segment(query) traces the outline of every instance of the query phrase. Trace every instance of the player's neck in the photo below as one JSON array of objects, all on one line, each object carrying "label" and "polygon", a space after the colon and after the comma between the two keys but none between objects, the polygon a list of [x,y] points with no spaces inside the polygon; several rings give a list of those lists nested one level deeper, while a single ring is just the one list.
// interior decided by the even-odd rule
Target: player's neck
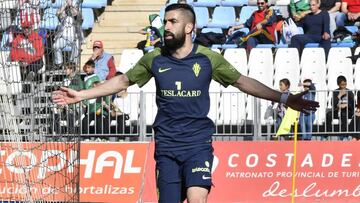
[{"label": "player's neck", "polygon": [[192,41],[190,40],[186,40],[183,46],[178,49],[172,53],[170,54],[175,58],[180,59],[184,58],[190,54],[193,48],[193,44],[194,45]]}]

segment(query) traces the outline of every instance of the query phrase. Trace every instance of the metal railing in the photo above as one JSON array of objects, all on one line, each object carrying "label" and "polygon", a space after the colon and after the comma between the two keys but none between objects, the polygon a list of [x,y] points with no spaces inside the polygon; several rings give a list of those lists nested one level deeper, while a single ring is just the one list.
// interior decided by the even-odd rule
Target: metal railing
[{"label": "metal railing", "polygon": [[[121,110],[128,109],[128,110],[115,116],[111,116],[111,112],[105,108],[97,113],[89,111],[90,107],[83,104],[77,108],[77,111],[69,110],[65,111],[68,115],[57,112],[52,112],[50,118],[51,125],[48,133],[55,135],[61,133],[74,133],[74,129],[80,131],[83,139],[94,139],[101,137],[115,141],[119,139],[140,140],[142,141],[152,139],[153,133],[151,126],[155,118],[157,109],[155,101],[155,93],[151,93],[141,91],[136,93],[128,93],[123,106],[117,107]],[[280,119],[275,108],[278,104],[252,97],[241,92],[210,92],[211,101],[210,110],[208,116],[214,123],[216,127],[214,137],[215,140],[269,140],[278,139],[274,137],[279,126],[276,119]],[[301,116],[299,120],[299,134],[300,138],[304,134],[311,134],[314,139],[330,139],[334,140],[343,139],[347,139],[360,133],[358,126],[360,121],[356,120],[357,116],[354,113],[356,109],[356,94],[353,101],[346,104],[351,108],[344,108],[343,113],[333,111],[333,104],[332,91],[316,91],[316,96],[315,100],[320,102],[320,107],[315,113],[311,113],[306,117]],[[306,133],[302,130],[306,119],[310,121],[311,132]],[[289,136],[285,136],[280,139],[291,139],[293,131],[290,131]],[[92,102],[104,103],[104,98]]]}]

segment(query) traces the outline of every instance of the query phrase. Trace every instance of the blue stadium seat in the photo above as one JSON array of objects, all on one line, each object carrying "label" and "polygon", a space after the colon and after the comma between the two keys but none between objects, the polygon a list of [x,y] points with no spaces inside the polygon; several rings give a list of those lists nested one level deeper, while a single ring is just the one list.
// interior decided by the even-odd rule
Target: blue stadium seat
[{"label": "blue stadium seat", "polygon": [[208,25],[208,27],[215,27],[224,28],[228,28],[234,25],[236,16],[235,15],[235,9],[232,7],[215,7],[212,20]]},{"label": "blue stadium seat", "polygon": [[227,49],[238,48],[238,45],[236,44],[222,44],[221,48],[223,49]]},{"label": "blue stadium seat", "polygon": [[107,4],[107,0],[83,0],[83,2],[81,6],[83,7],[81,8],[101,8],[106,6]]},{"label": "blue stadium seat", "polygon": [[239,6],[237,7],[243,6],[248,4],[248,0],[222,0],[221,2],[221,6],[232,6],[230,7]]},{"label": "blue stadium seat", "polygon": [[43,28],[51,30],[55,30],[59,24],[59,21],[57,15],[56,17],[57,8],[47,8],[44,12],[43,21],[41,21],[40,27]]},{"label": "blue stadium seat", "polygon": [[358,27],[356,26],[345,26],[346,29],[353,33],[356,33],[354,32],[358,31]]},{"label": "blue stadium seat", "polygon": [[166,6],[164,6],[160,8],[159,15],[162,20],[164,19],[165,11]]},{"label": "blue stadium seat", "polygon": [[[166,4],[168,5],[177,3],[178,0],[171,0]],[[192,5],[193,4],[193,0],[187,0],[187,4]]]},{"label": "blue stadium seat", "polygon": [[83,18],[82,29],[89,29],[93,27],[94,23],[94,14],[92,9],[90,8],[85,8],[83,9],[82,10],[82,14]]},{"label": "blue stadium seat", "polygon": [[201,31],[201,33],[207,33],[211,32],[218,33],[222,34],[223,33],[221,28],[203,28]]},{"label": "blue stadium seat", "polygon": [[258,9],[257,6],[245,6],[243,7],[242,7],[241,11],[239,16],[240,16],[239,24],[242,24],[246,22],[247,20],[248,19],[249,19],[253,12],[257,10]]},{"label": "blue stadium seat", "polygon": [[44,8],[42,9],[49,8],[60,8],[62,4],[62,1],[64,0],[55,0],[55,3],[50,2],[53,0],[40,0],[40,8]]},{"label": "blue stadium seat", "polygon": [[336,43],[331,43],[331,47],[347,47],[351,48],[356,45],[355,44],[354,42],[334,42]]},{"label": "blue stadium seat", "polygon": [[275,44],[259,44],[255,47],[258,48],[271,48],[275,47]]},{"label": "blue stadium seat", "polygon": [[319,43],[307,43],[306,45],[305,43],[305,48],[315,48],[319,47]]},{"label": "blue stadium seat", "polygon": [[193,6],[196,7],[216,7],[216,5],[220,5],[221,0],[198,0],[195,2],[193,2]]},{"label": "blue stadium seat", "polygon": [[196,15],[197,23],[196,21],[197,27],[198,28],[202,28],[207,26],[209,22],[209,14],[207,8],[203,7],[194,7],[194,11]]}]

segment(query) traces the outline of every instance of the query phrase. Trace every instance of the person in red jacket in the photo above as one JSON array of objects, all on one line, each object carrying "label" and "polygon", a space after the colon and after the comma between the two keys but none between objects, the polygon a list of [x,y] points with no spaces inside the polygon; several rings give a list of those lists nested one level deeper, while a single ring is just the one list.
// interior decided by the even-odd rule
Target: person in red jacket
[{"label": "person in red jacket", "polygon": [[11,60],[19,62],[21,70],[21,74],[23,81],[26,77],[29,81],[36,76],[38,72],[43,66],[43,60],[44,50],[42,38],[40,37],[38,33],[33,30],[33,20],[29,19],[28,17],[24,17],[21,22],[22,32],[18,33],[12,43],[10,54]]},{"label": "person in red jacket", "polygon": [[236,26],[231,27],[228,32],[228,35],[232,35],[235,30],[241,29],[246,27],[250,30],[248,34],[240,39],[240,45],[245,45],[246,49],[249,51],[260,43],[263,44],[274,44],[275,42],[276,15],[273,9],[268,7],[268,0],[257,0],[258,11],[254,11],[250,18],[243,24]]}]

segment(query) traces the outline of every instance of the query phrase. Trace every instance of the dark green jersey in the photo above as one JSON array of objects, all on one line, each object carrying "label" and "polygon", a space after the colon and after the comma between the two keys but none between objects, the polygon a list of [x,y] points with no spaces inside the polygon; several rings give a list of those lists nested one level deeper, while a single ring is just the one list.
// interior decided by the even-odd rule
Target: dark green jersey
[{"label": "dark green jersey", "polygon": [[207,116],[210,107],[209,90],[209,86],[212,79],[220,83],[225,87],[235,83],[240,76],[239,72],[219,54],[207,48],[195,44],[191,53],[183,59],[178,59],[162,52],[159,48],[143,56],[133,69],[129,70],[126,74],[132,84],[136,83],[141,87],[153,77],[155,77],[156,89],[156,101],[158,108],[158,112],[153,126],[155,134],[155,140],[158,151],[179,150],[189,149],[211,142],[211,136],[214,132],[214,124]]}]

